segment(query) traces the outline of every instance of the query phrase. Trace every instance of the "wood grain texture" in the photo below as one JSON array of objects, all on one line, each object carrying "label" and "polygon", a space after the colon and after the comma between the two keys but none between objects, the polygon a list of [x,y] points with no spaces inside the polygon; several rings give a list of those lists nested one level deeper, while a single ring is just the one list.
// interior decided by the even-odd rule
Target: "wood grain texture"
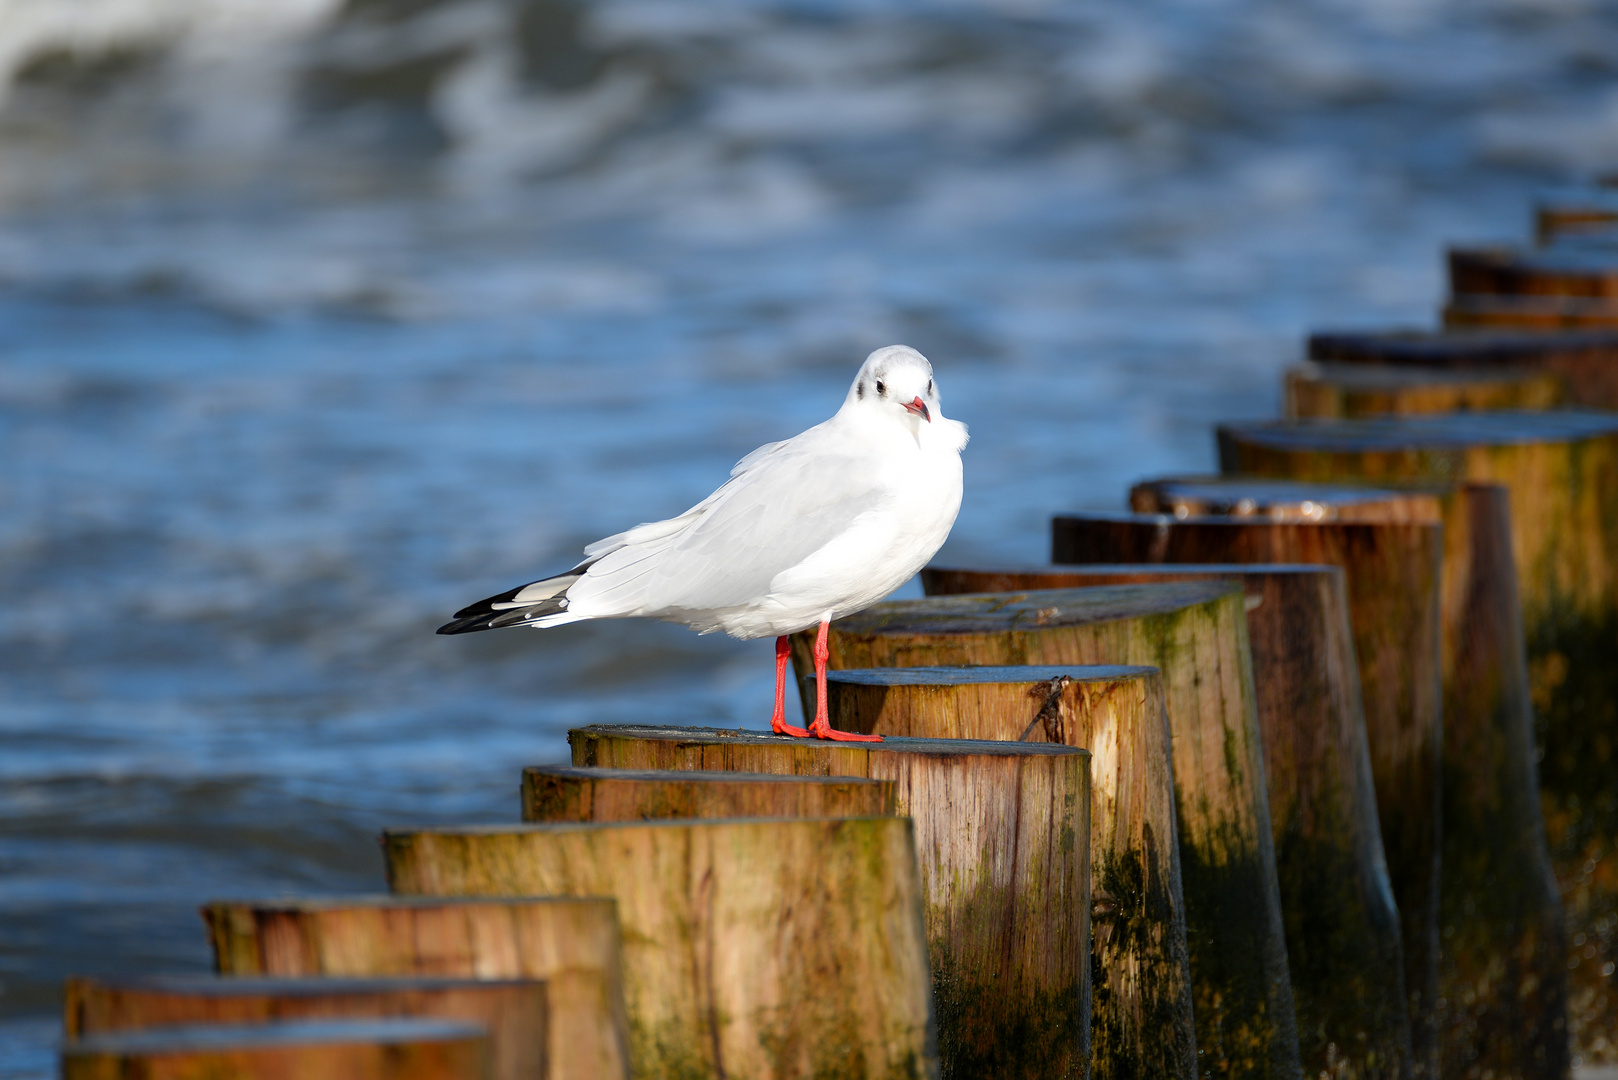
[{"label": "wood grain texture", "polygon": [[61,1053],[62,1080],[486,1080],[490,1075],[487,1037],[481,1028],[461,1022],[427,1020],[349,1021],[306,1021],[271,1024],[187,1026],[103,1034],[67,1043]]},{"label": "wood grain texture", "polygon": [[1190,1080],[1196,1076],[1195,1034],[1175,819],[1169,732],[1160,673],[1154,668],[1069,665],[1062,667],[959,667],[848,670],[829,673],[828,686],[832,725],[848,730],[927,739],[994,739],[1058,743],[1091,751],[1091,1077],[1096,1080],[1146,1076]]},{"label": "wood grain texture", "polygon": [[[1534,770],[1532,719],[1526,692],[1526,661],[1515,579],[1511,567],[1507,492],[1497,485],[1424,485],[1401,496],[1424,515],[1435,508],[1444,526],[1443,572],[1440,591],[1444,734],[1441,880],[1438,1039],[1444,1076],[1563,1076],[1567,1071],[1566,1031],[1565,921],[1550,865]],[[1366,491],[1360,504],[1346,485],[1291,484],[1289,502],[1273,480],[1235,477],[1147,482],[1136,487],[1135,503],[1179,512],[1193,505],[1204,507],[1246,499],[1249,515],[1294,519],[1303,503],[1364,521],[1384,512],[1391,521],[1413,517],[1384,491]]]},{"label": "wood grain texture", "polygon": [[1055,1077],[1084,1075],[1090,1056],[1089,752],[1066,747],[960,740],[897,738],[874,744],[797,739],[760,732],[660,727],[598,726],[569,732],[576,761],[610,768],[761,771],[781,774],[873,777],[893,782],[899,812],[914,820],[931,958],[941,1073],[946,1077]]},{"label": "wood grain texture", "polygon": [[533,822],[602,822],[683,818],[702,819],[744,817],[859,817],[897,814],[893,782],[853,777],[783,777],[752,773],[705,772],[683,773],[620,770],[538,765],[524,770],[522,797],[523,820]]},{"label": "wood grain texture", "polygon": [[627,1023],[624,1008],[620,935],[616,907],[610,899],[511,898],[452,900],[370,896],[211,902],[202,909],[219,973],[232,976],[323,977],[430,977],[545,980],[549,1010],[547,1059],[555,1080],[590,1080],[628,1077]]},{"label": "wood grain texture", "polygon": [[1540,244],[1553,243],[1561,239],[1611,231],[1618,223],[1618,193],[1599,187],[1577,187],[1546,193],[1535,200],[1534,211],[1536,237]]},{"label": "wood grain texture", "polygon": [[[1439,668],[1439,590],[1441,526],[1420,522],[1390,524],[1320,521],[1268,521],[1256,518],[1201,518],[1119,514],[1060,516],[1053,520],[1053,560],[1062,563],[1310,563],[1344,566],[1356,656],[1361,669],[1363,705],[1384,850],[1401,919],[1406,989],[1416,1075],[1436,1076],[1437,929],[1439,870],[1439,776],[1442,728]],[[1313,507],[1330,506],[1322,497]]]},{"label": "wood grain texture", "polygon": [[1391,331],[1315,333],[1308,338],[1309,360],[1341,366],[1409,367],[1485,373],[1500,369],[1538,371],[1555,377],[1565,389],[1568,403],[1593,408],[1618,409],[1618,331],[1513,332],[1501,331],[1440,332],[1397,330]]},{"label": "wood grain texture", "polygon": [[1345,588],[1341,568],[1303,565],[1158,566],[1144,564],[980,569],[929,567],[921,575],[929,595],[1205,580],[1234,580],[1246,590],[1258,717],[1263,736],[1270,814],[1303,1065],[1308,1076],[1398,1078],[1409,1065],[1412,1044],[1404,991],[1399,918],[1390,887],[1382,846]]},{"label": "wood grain texture", "polygon": [[1618,415],[1561,411],[1382,420],[1338,421],[1302,426],[1231,425],[1221,429],[1221,459],[1230,470],[1300,478],[1499,483],[1509,489],[1512,550],[1527,641],[1530,692],[1537,721],[1541,796],[1552,860],[1567,912],[1570,1018],[1578,1051],[1591,1062],[1618,1062],[1618,881],[1618,665],[1612,661],[1618,650]]},{"label": "wood grain texture", "polygon": [[1283,415],[1289,418],[1335,418],[1381,415],[1413,415],[1499,409],[1548,409],[1564,404],[1569,394],[1558,375],[1543,370],[1494,368],[1480,370],[1402,367],[1312,362],[1290,368],[1284,374]]},{"label": "wood grain texture", "polygon": [[544,982],[425,979],[362,980],[340,979],[225,979],[209,976],[173,976],[69,977],[64,988],[64,1033],[68,1039],[156,1027],[203,1024],[253,1024],[296,1020],[424,1017],[461,1020],[488,1030],[492,1080],[546,1080],[547,1002]]},{"label": "wood grain texture", "polygon": [[909,1080],[937,1075],[920,878],[917,873],[912,823],[903,817],[786,820],[676,821],[394,830],[383,833],[390,886],[405,894],[607,896],[616,899],[623,928],[625,993],[629,1016],[632,1071],[637,1078],[739,1077]]},{"label": "wood grain texture", "polygon": [[[829,645],[832,669],[1025,664],[1131,664],[1157,666],[1162,672],[1172,737],[1179,841],[1200,1074],[1207,1076],[1297,1077],[1300,1070],[1257,723],[1241,590],[1224,582],[1057,591],[994,597],[947,597],[885,602],[832,624]],[[810,640],[799,634],[793,638],[793,659],[801,675],[808,669]]]}]

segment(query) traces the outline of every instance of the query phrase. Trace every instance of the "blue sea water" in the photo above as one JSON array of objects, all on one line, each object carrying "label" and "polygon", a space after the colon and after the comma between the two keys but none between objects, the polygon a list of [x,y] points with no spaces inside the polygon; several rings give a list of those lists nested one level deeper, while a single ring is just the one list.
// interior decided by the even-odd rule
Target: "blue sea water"
[{"label": "blue sea water", "polygon": [[1257,0],[810,2],[779,0],[0,0],[0,892],[0,1079],[50,1075],[59,982],[68,973],[204,969],[209,959],[195,907],[211,897],[378,888],[375,832],[389,822],[514,820],[519,767],[565,757],[568,726],[628,721],[760,726],[770,705],[770,646],[628,621],[439,639],[431,630],[461,604],[568,564],[589,540],[694,504],[748,451],[829,416],[868,350],[905,341],[933,359],[947,413],[971,425],[963,509],[944,559],[1041,561],[1053,510],[1120,507],[1131,479],[1213,466],[1212,422],[1274,414],[1279,374],[1311,327],[1434,324],[1445,241],[1522,237],[1535,186],[1618,165],[1618,5],[1590,0]]}]

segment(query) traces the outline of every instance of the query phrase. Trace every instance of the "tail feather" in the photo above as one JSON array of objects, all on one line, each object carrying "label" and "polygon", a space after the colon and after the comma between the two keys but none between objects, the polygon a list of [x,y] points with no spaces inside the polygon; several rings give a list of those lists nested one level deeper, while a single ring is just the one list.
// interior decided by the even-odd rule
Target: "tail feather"
[{"label": "tail feather", "polygon": [[456,612],[454,618],[436,630],[439,635],[451,635],[525,624],[566,611],[568,605],[566,592],[588,569],[590,562],[585,562],[563,574],[529,583],[474,603]]}]

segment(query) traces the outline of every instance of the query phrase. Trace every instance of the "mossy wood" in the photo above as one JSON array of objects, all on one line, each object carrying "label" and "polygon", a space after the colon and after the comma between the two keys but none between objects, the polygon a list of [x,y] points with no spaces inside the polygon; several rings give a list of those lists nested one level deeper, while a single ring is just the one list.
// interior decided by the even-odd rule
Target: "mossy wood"
[{"label": "mossy wood", "polygon": [[[1510,565],[1504,490],[1493,486],[1435,487],[1394,496],[1385,490],[1356,491],[1347,485],[1315,485],[1231,477],[1150,482],[1136,486],[1134,500],[1176,513],[1222,505],[1240,506],[1251,519],[1296,520],[1307,506],[1317,518],[1404,521],[1435,516],[1444,523],[1444,553],[1439,587],[1440,635],[1439,665],[1443,689],[1439,927],[1440,942],[1433,1035],[1444,1075],[1450,1077],[1522,1076],[1555,1077],[1565,1074],[1566,980],[1562,963],[1563,913],[1551,874],[1533,769],[1532,719],[1523,690],[1524,653]],[[1231,529],[1197,529],[1189,522],[1193,536],[1181,540],[1175,558],[1216,558],[1239,543]]]},{"label": "mossy wood", "polygon": [[1333,418],[1379,415],[1412,415],[1498,409],[1549,409],[1563,404],[1568,394],[1561,379],[1554,373],[1529,369],[1430,369],[1312,362],[1287,369],[1284,378],[1284,415],[1290,418]]},{"label": "mossy wood", "polygon": [[931,959],[941,1072],[946,1078],[1082,1076],[1090,1056],[1090,755],[1083,749],[1011,742],[894,738],[876,744],[797,739],[760,732],[660,727],[598,726],[569,732],[575,762],[609,768],[769,772],[792,775],[871,777],[893,782],[898,811],[914,820]]},{"label": "mossy wood", "polygon": [[463,1022],[417,1019],[370,1021],[307,1021],[269,1024],[181,1026],[100,1034],[64,1044],[61,1055],[61,1080],[487,1080],[491,1075],[487,1035],[481,1027]]},{"label": "mossy wood", "polygon": [[164,1026],[207,1024],[254,1024],[297,1020],[410,1018],[425,1017],[461,1020],[488,1030],[492,1080],[546,1080],[547,1006],[545,983],[536,980],[259,978],[221,978],[214,976],[174,975],[170,976],[78,977],[68,979],[64,990],[64,1035],[70,1039]]},{"label": "mossy wood", "polygon": [[[1202,1075],[1238,1077],[1296,1077],[1300,1069],[1252,684],[1243,598],[1237,586],[1215,582],[1056,591],[992,597],[947,597],[885,602],[833,623],[829,637],[830,667],[836,669],[973,665],[1136,664],[1161,669],[1173,743],[1177,820],[1199,1065]],[[800,674],[807,672],[813,635],[794,635],[792,656]]]},{"label": "mossy wood", "polygon": [[234,976],[320,977],[418,977],[545,980],[549,1005],[547,1057],[552,1080],[592,1080],[628,1077],[627,1023],[624,1010],[620,934],[615,904],[607,898],[514,898],[453,900],[382,896],[211,902],[202,909],[219,974]]},{"label": "mossy wood", "polygon": [[1297,565],[1154,566],[1126,565],[974,569],[928,567],[921,576],[929,595],[1226,579],[1240,582],[1246,591],[1258,718],[1263,735],[1270,814],[1302,1058],[1306,1075],[1399,1078],[1410,1065],[1410,1028],[1405,1004],[1399,917],[1391,891],[1382,846],[1342,571],[1336,567]]},{"label": "mossy wood", "polygon": [[1562,332],[1618,329],[1618,302],[1604,298],[1551,295],[1460,294],[1451,296],[1441,310],[1444,329],[1456,331],[1517,331]]},{"label": "mossy wood", "polygon": [[1347,366],[1406,367],[1487,374],[1501,369],[1517,371],[1530,370],[1556,377],[1564,387],[1568,404],[1618,410],[1618,331],[1522,332],[1476,330],[1469,332],[1402,331],[1319,333],[1309,337],[1308,358],[1340,369]]},{"label": "mossy wood", "polygon": [[784,777],[752,773],[708,772],[678,773],[553,766],[541,766],[524,769],[522,796],[523,820],[533,822],[604,822],[679,818],[798,817],[880,816],[897,814],[893,781],[852,777]]},{"label": "mossy wood", "polygon": [[1530,695],[1536,717],[1540,789],[1551,856],[1567,913],[1570,1018],[1578,1051],[1591,1062],[1618,1062],[1618,852],[1618,677],[1618,489],[1618,416],[1595,412],[1559,411],[1285,425],[1231,425],[1221,429],[1221,457],[1228,470],[1311,479],[1503,484],[1509,490],[1512,549],[1527,644]]},{"label": "mossy wood", "polygon": [[911,823],[907,818],[877,817],[534,825],[391,830],[383,835],[390,886],[404,894],[609,896],[616,900],[623,927],[625,992],[629,1017],[632,1072],[640,1080],[732,1077],[903,1080],[937,1076],[937,1064],[921,889]]},{"label": "mossy wood", "polygon": [[1545,249],[1526,249],[1510,247],[1454,248],[1447,253],[1451,294],[1460,295],[1557,296],[1618,301],[1618,253],[1598,246],[1574,246]]},{"label": "mossy wood", "polygon": [[1060,563],[1204,562],[1209,563],[1308,563],[1344,566],[1356,655],[1362,672],[1362,698],[1384,850],[1401,919],[1405,977],[1414,1059],[1418,1075],[1431,1075],[1437,1057],[1433,1023],[1436,1004],[1439,847],[1438,817],[1441,726],[1439,664],[1439,577],[1442,539],[1440,525],[1420,522],[1385,524],[1217,518],[1175,518],[1162,515],[1061,515],[1053,520],[1053,561]]},{"label": "mossy wood", "polygon": [[957,667],[844,670],[828,674],[828,696],[833,727],[883,735],[891,746],[909,737],[928,739],[986,739],[1058,743],[1091,751],[1091,1077],[1096,1080],[1141,1076],[1195,1078],[1195,1038],[1175,818],[1170,739],[1160,673],[1155,668],[1071,665],[1064,667]]}]

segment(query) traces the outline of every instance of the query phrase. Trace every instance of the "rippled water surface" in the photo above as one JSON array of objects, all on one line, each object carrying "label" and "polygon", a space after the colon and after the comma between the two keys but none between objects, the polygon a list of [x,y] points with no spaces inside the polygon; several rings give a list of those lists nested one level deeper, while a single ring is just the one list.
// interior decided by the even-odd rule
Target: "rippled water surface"
[{"label": "rippled water surface", "polygon": [[58,982],[68,972],[201,969],[209,960],[194,907],[215,895],[378,888],[377,828],[406,821],[515,820],[518,767],[564,757],[566,727],[615,720],[761,725],[770,703],[770,648],[630,621],[438,639],[430,631],[460,604],[568,563],[588,540],[692,505],[756,444],[788,436],[832,413],[865,352],[901,340],[932,357],[948,412],[971,425],[966,500],[946,557],[1040,560],[1052,510],[1119,507],[1131,478],[1213,465],[1212,421],[1272,414],[1279,370],[1311,326],[1433,322],[1443,240],[1520,236],[1534,184],[1618,164],[1618,7],[1579,0],[1149,0],[1115,4],[414,0],[0,0],[0,750],[0,1078],[49,1074]]}]

